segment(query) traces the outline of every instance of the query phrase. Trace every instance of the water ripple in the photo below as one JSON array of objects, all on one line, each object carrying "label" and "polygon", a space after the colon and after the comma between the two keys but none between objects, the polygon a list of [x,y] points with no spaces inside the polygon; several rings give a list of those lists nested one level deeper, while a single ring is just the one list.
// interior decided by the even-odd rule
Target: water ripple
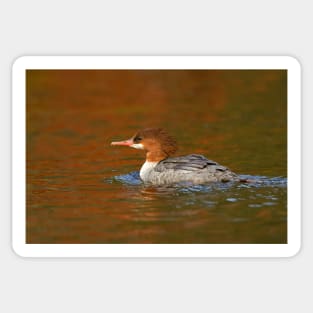
[{"label": "water ripple", "polygon": [[140,178],[139,173],[138,171],[134,171],[127,174],[115,176],[114,176],[112,181],[111,179],[111,182],[115,181],[120,182],[126,185],[140,185],[142,184],[142,180]]},{"label": "water ripple", "polygon": [[[243,182],[213,183],[198,185],[193,185],[189,183],[184,183],[176,184],[169,186],[161,186],[156,188],[168,189],[173,190],[173,188],[178,189],[181,193],[200,192],[207,192],[215,190],[228,190],[235,187],[237,189],[261,188],[264,187],[287,187],[287,178],[283,177],[272,177],[260,176],[244,175],[240,175],[240,178],[247,180],[247,182]],[[125,185],[144,185],[139,175],[139,171],[134,171],[127,174],[120,175],[104,180],[109,183],[113,183],[114,181],[119,182]]]}]

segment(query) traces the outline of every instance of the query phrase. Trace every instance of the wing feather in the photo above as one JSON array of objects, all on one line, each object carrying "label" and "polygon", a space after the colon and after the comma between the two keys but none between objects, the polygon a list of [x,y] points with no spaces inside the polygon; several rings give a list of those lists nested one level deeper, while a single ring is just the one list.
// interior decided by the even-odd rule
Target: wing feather
[{"label": "wing feather", "polygon": [[196,171],[211,167],[215,170],[223,171],[227,170],[227,168],[220,165],[214,161],[208,159],[201,155],[194,154],[190,154],[192,155],[188,155],[179,157],[173,157],[160,161],[154,169],[156,171],[160,172],[171,169],[175,170]]}]

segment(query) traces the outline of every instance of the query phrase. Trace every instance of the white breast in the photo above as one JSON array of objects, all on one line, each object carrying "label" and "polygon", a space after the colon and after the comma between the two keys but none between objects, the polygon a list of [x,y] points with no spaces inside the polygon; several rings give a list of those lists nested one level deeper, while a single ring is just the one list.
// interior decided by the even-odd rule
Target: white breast
[{"label": "white breast", "polygon": [[150,162],[146,161],[143,165],[140,170],[140,176],[143,181],[147,181],[150,174],[153,169],[158,163],[159,162]]}]

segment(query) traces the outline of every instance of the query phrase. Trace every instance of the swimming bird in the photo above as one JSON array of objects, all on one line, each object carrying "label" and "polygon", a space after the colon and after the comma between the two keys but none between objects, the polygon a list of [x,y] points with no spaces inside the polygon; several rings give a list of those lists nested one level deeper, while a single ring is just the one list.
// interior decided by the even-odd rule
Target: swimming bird
[{"label": "swimming bird", "polygon": [[194,154],[173,157],[172,155],[177,151],[177,144],[175,139],[171,136],[162,128],[147,128],[139,131],[129,139],[122,141],[116,141],[111,143],[111,145],[118,146],[127,146],[146,151],[146,160],[140,170],[140,177],[143,182],[155,185],[165,185],[186,182],[194,184],[200,184],[216,182],[242,181],[238,176],[226,167],[221,165],[214,161],[208,159],[202,155]]}]

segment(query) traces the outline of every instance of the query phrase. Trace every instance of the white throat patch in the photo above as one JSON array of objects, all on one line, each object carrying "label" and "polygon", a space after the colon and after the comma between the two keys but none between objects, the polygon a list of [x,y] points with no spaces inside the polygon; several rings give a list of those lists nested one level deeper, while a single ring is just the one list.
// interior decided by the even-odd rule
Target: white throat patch
[{"label": "white throat patch", "polygon": [[129,146],[132,147],[136,149],[144,149],[144,146],[140,143],[138,144],[133,144]]}]

